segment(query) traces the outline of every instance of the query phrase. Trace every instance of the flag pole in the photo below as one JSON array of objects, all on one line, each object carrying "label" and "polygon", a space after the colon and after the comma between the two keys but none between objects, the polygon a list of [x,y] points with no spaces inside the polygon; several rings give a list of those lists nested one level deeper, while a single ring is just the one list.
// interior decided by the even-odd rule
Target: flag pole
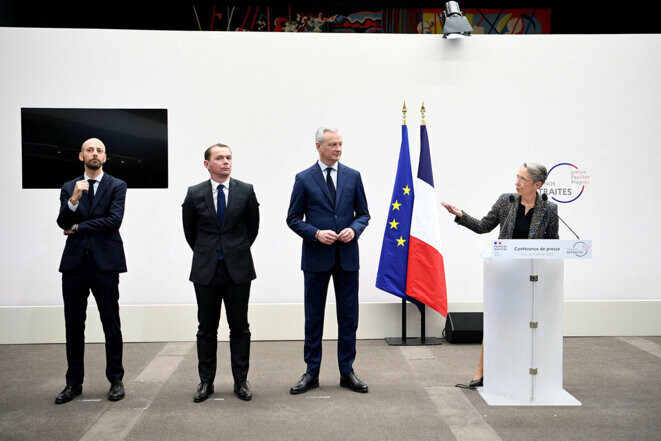
[{"label": "flag pole", "polygon": [[[425,308],[424,304],[420,310],[421,320],[421,327],[420,336],[421,344],[425,344],[426,315],[425,317],[426,306]],[[421,125],[426,125],[425,116],[426,110],[424,104],[424,100],[420,109],[421,113]]]},{"label": "flag pole", "polygon": [[[401,334],[401,338],[393,337],[389,337],[385,339],[387,344],[393,346],[398,346],[407,345],[407,337],[406,308],[406,299],[402,298],[401,307],[401,323],[402,329]],[[407,110],[406,105],[404,100],[402,111],[402,124],[406,127],[406,118]]]},{"label": "flag pole", "polygon": [[[440,339],[432,337],[428,341],[426,338],[426,307],[424,304],[420,310],[421,320],[420,345],[436,345],[441,344]],[[426,125],[425,117],[426,115],[426,109],[423,101],[420,109],[421,115],[421,125],[424,126]]]},{"label": "flag pole", "polygon": [[425,332],[426,325],[425,324],[425,306],[423,306],[420,312],[421,316],[421,335],[420,339],[422,344],[425,344],[426,339]]},{"label": "flag pole", "polygon": [[[402,306],[401,310],[402,318],[401,322],[402,324],[402,330],[401,339],[402,345],[406,345],[407,337],[406,326],[407,328],[406,319],[406,299],[402,298]],[[403,125],[406,125],[406,115],[407,111],[406,107],[405,100],[403,104],[402,113]]]},{"label": "flag pole", "polygon": [[402,298],[402,306],[401,310],[402,314],[402,321],[401,319],[402,326],[402,335],[401,340],[403,345],[404,344],[405,345],[407,340],[406,327],[407,327],[406,322],[406,300]]},{"label": "flag pole", "polygon": [[[421,329],[420,338],[407,338],[407,329],[406,314],[407,302],[405,298],[402,298],[401,309],[402,318],[401,319],[402,329],[401,338],[393,337],[389,337],[385,339],[386,343],[391,346],[410,346],[433,345],[437,345],[441,344],[440,339],[434,337],[430,338],[426,338],[425,328],[426,329],[425,305],[423,305],[420,311],[421,317]],[[421,112],[422,116],[421,125],[426,125],[425,118],[425,114],[426,110],[422,102]],[[402,110],[403,125],[406,125],[406,115],[407,111],[405,101]]]}]

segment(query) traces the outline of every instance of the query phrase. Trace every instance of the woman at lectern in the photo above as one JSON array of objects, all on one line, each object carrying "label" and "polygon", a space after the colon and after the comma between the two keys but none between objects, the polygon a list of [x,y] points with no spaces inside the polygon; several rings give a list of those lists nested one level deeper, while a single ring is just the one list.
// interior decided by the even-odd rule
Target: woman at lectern
[{"label": "woman at lectern", "polygon": [[[557,205],[538,194],[539,189],[547,179],[547,169],[543,165],[535,163],[524,163],[517,172],[515,184],[516,193],[507,193],[500,196],[486,216],[479,220],[471,216],[455,206],[446,203],[442,203],[449,213],[455,215],[455,222],[479,234],[487,233],[493,230],[496,226],[500,226],[498,239],[558,239],[558,218]],[[474,377],[470,383],[471,387],[483,387],[483,346],[482,353]]]}]

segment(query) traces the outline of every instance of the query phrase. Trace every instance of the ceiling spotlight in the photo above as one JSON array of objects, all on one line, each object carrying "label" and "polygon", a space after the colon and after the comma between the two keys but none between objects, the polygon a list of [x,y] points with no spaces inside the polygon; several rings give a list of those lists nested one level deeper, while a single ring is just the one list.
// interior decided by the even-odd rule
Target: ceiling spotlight
[{"label": "ceiling spotlight", "polygon": [[444,10],[441,15],[441,17],[443,24],[443,38],[449,39],[453,39],[469,37],[472,30],[473,30],[467,19],[463,14],[460,9],[458,2],[454,1],[449,1],[445,3]]}]

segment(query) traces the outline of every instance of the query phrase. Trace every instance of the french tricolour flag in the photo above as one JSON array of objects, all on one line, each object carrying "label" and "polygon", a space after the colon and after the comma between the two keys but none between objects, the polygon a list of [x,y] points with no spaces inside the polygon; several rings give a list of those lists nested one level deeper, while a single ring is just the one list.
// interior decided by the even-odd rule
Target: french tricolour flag
[{"label": "french tricolour flag", "polygon": [[406,294],[429,306],[444,316],[447,316],[447,295],[443,257],[440,251],[440,242],[439,215],[435,193],[430,152],[426,126],[421,125],[421,140],[419,164],[417,178],[415,182],[415,199],[411,223],[407,275]]}]

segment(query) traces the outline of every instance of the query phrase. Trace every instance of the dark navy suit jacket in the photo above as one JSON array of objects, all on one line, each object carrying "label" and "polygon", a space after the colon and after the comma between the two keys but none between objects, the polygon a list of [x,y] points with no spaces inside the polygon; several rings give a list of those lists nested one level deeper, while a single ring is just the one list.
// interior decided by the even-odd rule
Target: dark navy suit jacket
[{"label": "dark navy suit jacket", "polygon": [[[338,163],[336,197],[333,205],[324,174],[316,161],[313,166],[297,174],[292,192],[287,219],[287,225],[303,239],[301,270],[312,272],[323,272],[330,271],[335,263],[335,257],[338,252],[341,266],[345,271],[355,271],[359,269],[359,253],[357,239],[368,224],[370,217],[360,172]],[[349,226],[356,232],[354,240],[348,243],[337,241],[330,245],[325,245],[315,239],[316,230],[332,230],[338,233]]]},{"label": "dark navy suit jacket", "polygon": [[91,205],[86,194],[81,197],[76,211],[72,211],[67,204],[73,192],[76,182],[85,178],[81,176],[64,184],[61,190],[60,199],[61,205],[57,223],[64,230],[71,229],[74,224],[78,224],[78,231],[67,238],[59,270],[61,272],[74,271],[80,268],[86,250],[91,250],[96,266],[100,271],[121,273],[127,271],[123,244],[119,231],[123,219],[127,184],[123,181],[104,173]]}]

